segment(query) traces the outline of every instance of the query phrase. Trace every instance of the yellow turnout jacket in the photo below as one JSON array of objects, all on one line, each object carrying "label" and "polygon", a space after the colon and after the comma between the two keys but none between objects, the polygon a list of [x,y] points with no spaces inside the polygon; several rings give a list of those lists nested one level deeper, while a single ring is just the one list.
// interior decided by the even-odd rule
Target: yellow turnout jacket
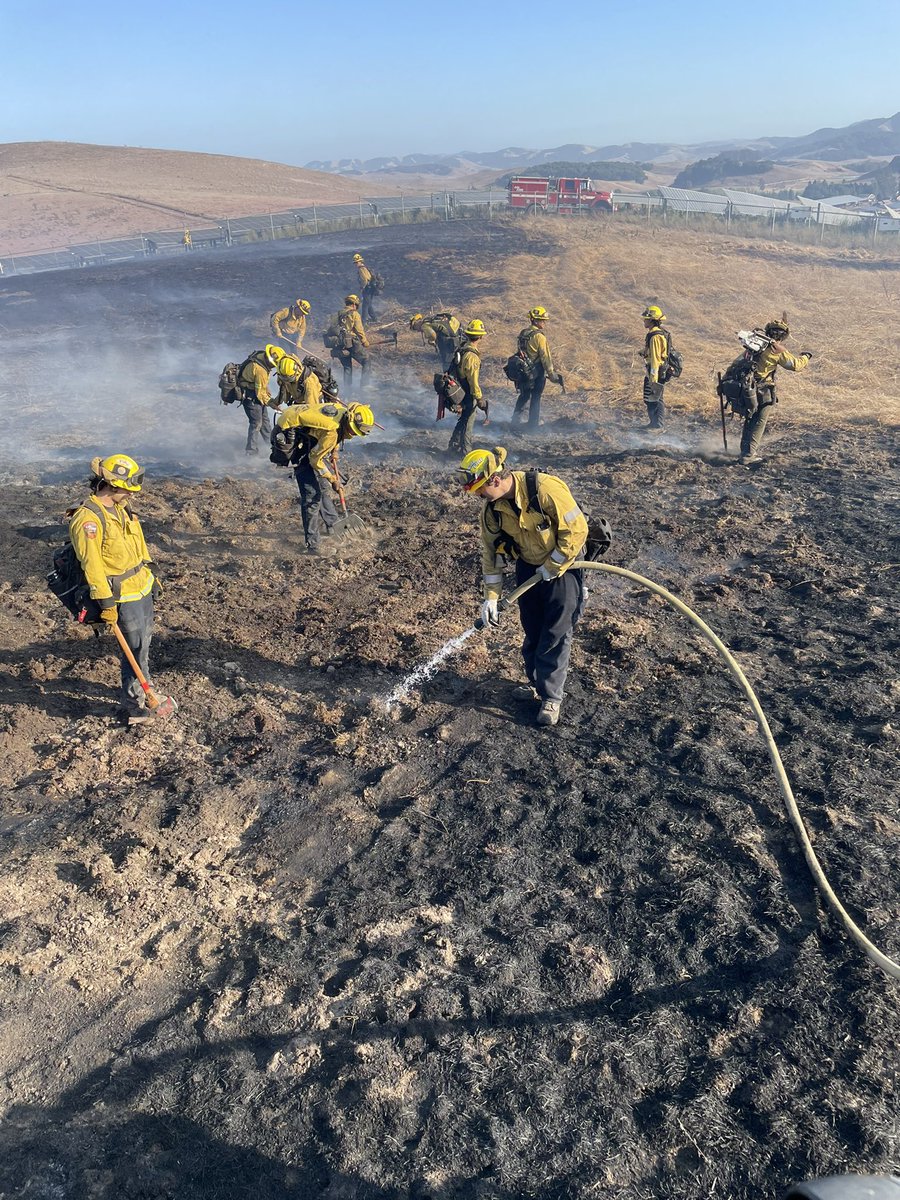
[{"label": "yellow turnout jacket", "polygon": [[123,503],[107,508],[92,496],[76,509],[70,520],[69,536],[90,588],[90,596],[104,608],[140,599],[151,591],[155,578],[150,568],[151,560],[140,522]]},{"label": "yellow turnout jacket", "polygon": [[[498,561],[498,538],[515,543],[518,557],[533,566],[545,564],[554,575],[561,575],[575,562],[583,550],[588,534],[587,521],[566,484],[557,477],[540,473],[537,478],[538,499],[545,517],[536,508],[529,509],[525,472],[512,472],[515,483],[514,493],[510,497],[486,503],[481,512],[482,563],[484,594],[485,599],[499,599],[502,589],[502,570]],[[545,518],[548,527],[541,530]]]},{"label": "yellow turnout jacket", "polygon": [[328,459],[339,444],[338,432],[344,410],[342,406],[330,405],[315,407],[294,405],[284,410],[276,419],[277,426],[282,429],[297,429],[314,443],[309,453],[309,464],[320,477],[330,483],[337,482]]}]

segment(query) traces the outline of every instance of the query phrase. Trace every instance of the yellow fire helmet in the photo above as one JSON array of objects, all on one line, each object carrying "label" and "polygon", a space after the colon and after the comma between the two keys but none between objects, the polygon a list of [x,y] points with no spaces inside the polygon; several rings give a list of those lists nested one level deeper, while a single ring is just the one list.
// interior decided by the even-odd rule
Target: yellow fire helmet
[{"label": "yellow fire helmet", "polygon": [[459,466],[458,470],[462,473],[464,490],[469,493],[477,493],[492,476],[502,470],[507,454],[506,448],[500,447],[495,447],[493,452],[480,449],[473,450],[464,457]]},{"label": "yellow fire helmet", "polygon": [[141,491],[144,472],[134,459],[124,454],[115,454],[102,459],[98,456],[91,461],[91,469],[94,475],[113,487],[136,493]]},{"label": "yellow fire helmet", "polygon": [[545,308],[541,306],[536,306],[529,311],[528,316],[531,321],[545,321],[550,319],[548,314]]},{"label": "yellow fire helmet", "polygon": [[294,378],[300,374],[300,367],[297,361],[286,354],[280,361],[277,368],[277,374],[280,379],[289,380]]},{"label": "yellow fire helmet", "polygon": [[360,298],[355,294],[350,294],[345,297],[344,301],[345,305],[352,305],[359,306],[360,302]]},{"label": "yellow fire helmet", "polygon": [[273,344],[266,344],[264,351],[269,362],[272,367],[277,367],[282,358],[284,358],[286,353],[281,347]]},{"label": "yellow fire helmet", "polygon": [[485,336],[487,331],[482,320],[478,319],[472,319],[463,331],[466,337],[470,339],[476,339]]},{"label": "yellow fire helmet", "polygon": [[353,261],[356,263],[361,263],[364,261],[362,255],[357,253],[353,255]]},{"label": "yellow fire helmet", "polygon": [[295,303],[296,308],[300,310],[304,314],[309,314],[311,310],[311,304],[306,300],[302,299],[298,299]]},{"label": "yellow fire helmet", "polygon": [[365,436],[373,427],[375,423],[373,410],[367,405],[356,402],[348,406],[344,419],[350,436]]},{"label": "yellow fire helmet", "polygon": [[409,325],[410,330],[417,330],[421,325],[424,319],[423,313],[416,313],[410,318]]},{"label": "yellow fire helmet", "polygon": [[650,305],[644,309],[641,315],[643,319],[659,322],[664,322],[667,318],[658,305]]}]

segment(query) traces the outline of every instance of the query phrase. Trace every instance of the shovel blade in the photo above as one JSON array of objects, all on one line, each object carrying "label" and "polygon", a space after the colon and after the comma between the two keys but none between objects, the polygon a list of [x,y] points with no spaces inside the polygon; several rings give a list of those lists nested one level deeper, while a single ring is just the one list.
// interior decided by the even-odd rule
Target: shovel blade
[{"label": "shovel blade", "polygon": [[172,696],[166,696],[159,700],[156,704],[152,704],[148,699],[148,708],[154,718],[164,720],[168,719],[174,715],[178,710],[178,705]]},{"label": "shovel blade", "polygon": [[348,514],[347,516],[339,519],[332,527],[333,534],[340,536],[350,533],[359,533],[368,532],[368,528],[362,518],[354,514]]}]

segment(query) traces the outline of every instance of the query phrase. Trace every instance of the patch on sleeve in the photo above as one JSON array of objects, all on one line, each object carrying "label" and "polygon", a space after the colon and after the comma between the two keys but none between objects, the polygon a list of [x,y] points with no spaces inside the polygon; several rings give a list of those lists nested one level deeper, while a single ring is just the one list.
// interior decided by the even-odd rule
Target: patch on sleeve
[{"label": "patch on sleeve", "polygon": [[95,522],[86,522],[83,526],[83,530],[86,536],[91,539],[97,538],[98,527]]}]

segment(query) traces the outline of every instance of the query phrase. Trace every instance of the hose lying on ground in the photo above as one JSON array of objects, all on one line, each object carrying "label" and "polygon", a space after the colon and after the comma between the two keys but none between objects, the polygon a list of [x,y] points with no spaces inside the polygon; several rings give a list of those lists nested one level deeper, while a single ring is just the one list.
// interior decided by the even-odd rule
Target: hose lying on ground
[{"label": "hose lying on ground", "polygon": [[[578,561],[572,567],[599,571],[625,578],[647,589],[660,597],[692,623],[724,659],[730,673],[749,701],[770,756],[784,799],[788,815],[816,884],[852,939],[888,976],[900,981],[900,965],[877,948],[856,924],[845,909],[831,886],[815,853],[768,722],[755,693],[740,666],[721,640],[691,608],[662,586],[632,571],[605,563]],[[541,578],[536,573],[500,602],[500,608],[505,609]]]}]

